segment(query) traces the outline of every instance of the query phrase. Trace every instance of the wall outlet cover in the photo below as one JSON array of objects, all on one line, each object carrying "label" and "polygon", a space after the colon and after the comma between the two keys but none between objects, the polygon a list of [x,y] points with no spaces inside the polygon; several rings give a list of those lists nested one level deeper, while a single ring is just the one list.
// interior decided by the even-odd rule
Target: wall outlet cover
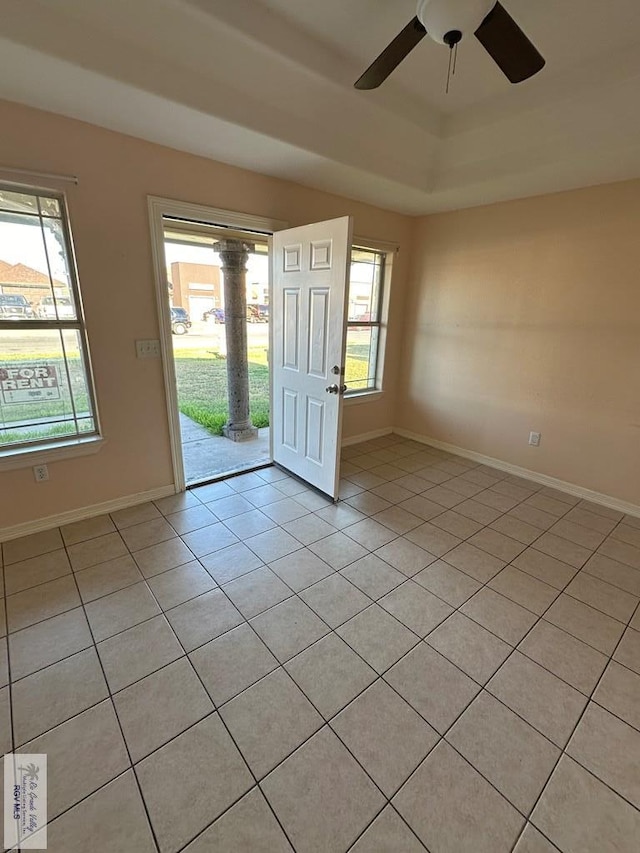
[{"label": "wall outlet cover", "polygon": [[47,465],[38,465],[33,467],[34,477],[37,482],[44,482],[49,480],[49,476],[48,469]]}]

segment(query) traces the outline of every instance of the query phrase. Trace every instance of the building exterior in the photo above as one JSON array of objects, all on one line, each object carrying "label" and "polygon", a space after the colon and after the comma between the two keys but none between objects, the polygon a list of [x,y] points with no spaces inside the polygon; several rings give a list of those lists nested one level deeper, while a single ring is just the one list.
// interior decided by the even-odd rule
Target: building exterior
[{"label": "building exterior", "polygon": [[[169,269],[169,281],[171,288],[171,305],[185,308],[193,320],[200,320],[204,313],[214,308],[224,308],[224,292],[220,265],[186,262],[173,262]],[[269,303],[267,282],[247,281],[246,298],[248,305],[265,306]]]},{"label": "building exterior", "polygon": [[[0,259],[0,294],[24,295],[33,308],[37,308],[42,298],[51,296],[51,285],[49,276],[21,263],[10,264]],[[68,296],[68,287],[64,282],[53,280],[54,292],[56,296]]]},{"label": "building exterior", "polygon": [[185,262],[173,262],[170,267],[169,279],[173,289],[172,294],[172,305],[186,308],[192,319],[201,319],[203,314],[210,309],[222,307],[223,303],[220,267],[216,265]]}]

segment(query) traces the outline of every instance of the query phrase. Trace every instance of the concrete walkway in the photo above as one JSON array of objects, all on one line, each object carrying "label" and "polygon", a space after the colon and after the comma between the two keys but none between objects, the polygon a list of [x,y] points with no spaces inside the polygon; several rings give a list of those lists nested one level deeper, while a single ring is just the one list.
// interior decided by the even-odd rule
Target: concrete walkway
[{"label": "concrete walkway", "polygon": [[257,439],[243,442],[235,442],[223,437],[213,436],[208,430],[180,412],[180,425],[182,440],[182,447],[186,484],[190,485],[224,475],[267,464],[271,461],[269,446],[269,428],[261,428]]}]

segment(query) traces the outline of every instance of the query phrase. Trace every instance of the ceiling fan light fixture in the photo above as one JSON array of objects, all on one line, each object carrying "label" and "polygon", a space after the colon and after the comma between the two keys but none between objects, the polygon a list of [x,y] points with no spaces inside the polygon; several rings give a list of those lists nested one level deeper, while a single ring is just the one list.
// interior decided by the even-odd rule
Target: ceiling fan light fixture
[{"label": "ceiling fan light fixture", "polygon": [[438,43],[450,45],[451,33],[456,32],[460,33],[459,41],[468,36],[472,36],[489,13],[496,4],[495,0],[418,0],[417,16],[431,38]]},{"label": "ceiling fan light fixture", "polygon": [[450,47],[450,66],[453,55],[453,74],[458,43],[468,35],[473,35],[511,83],[520,83],[538,73],[545,65],[544,58],[504,7],[499,0],[418,0],[417,14],[387,46],[356,81],[355,88],[365,90],[374,89],[381,85],[427,34],[434,41]]}]

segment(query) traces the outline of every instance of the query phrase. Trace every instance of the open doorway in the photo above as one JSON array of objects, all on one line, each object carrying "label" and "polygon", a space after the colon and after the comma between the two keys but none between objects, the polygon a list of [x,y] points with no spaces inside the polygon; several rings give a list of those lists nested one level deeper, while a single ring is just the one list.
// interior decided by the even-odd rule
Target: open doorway
[{"label": "open doorway", "polygon": [[[331,497],[337,499],[343,394],[380,394],[388,288],[384,283],[393,246],[368,247],[369,241],[353,242],[350,216],[289,229],[284,222],[149,196],[149,209],[168,416],[176,490],[275,462]],[[240,351],[245,364],[246,412],[238,405],[240,384],[229,381]],[[187,453],[206,440],[203,467],[185,466]],[[220,465],[213,462],[213,442],[222,448]],[[230,416],[224,424],[225,392]],[[242,337],[243,346],[228,346]],[[363,280],[362,266],[371,267]],[[229,441],[229,436],[251,441]],[[228,334],[232,324],[238,334]]]},{"label": "open doorway", "polygon": [[[269,258],[268,235],[206,224],[193,220],[164,216],[163,221],[163,240],[172,347],[180,431],[180,442],[186,486],[209,481],[229,474],[252,469],[271,462],[269,427]],[[248,397],[248,423],[240,432],[231,428],[235,396],[239,393],[234,383],[243,381],[242,375],[238,376],[238,346],[245,357],[239,372],[245,371],[249,386],[239,390]],[[226,276],[236,275],[233,287],[242,282],[243,329],[233,325],[228,291],[225,299]],[[240,249],[242,257],[236,258],[221,250],[222,246]],[[233,270],[228,264],[238,262],[243,269]]]},{"label": "open doorway", "polygon": [[[185,249],[199,246],[206,254],[195,260],[210,265],[214,259],[213,244],[221,239],[242,239],[265,246],[274,233],[287,227],[288,223],[275,219],[149,195],[148,204],[152,255],[160,329],[160,348],[162,357],[172,464],[176,492],[182,492],[188,485],[222,477],[227,473],[232,473],[272,462],[271,434],[266,443],[266,451],[252,460],[244,450],[242,460],[232,460],[230,451],[225,456],[225,463],[216,472],[214,465],[208,465],[208,471],[199,473],[189,470],[187,478],[183,453],[183,435],[187,439],[188,420],[182,430],[180,407],[174,355],[174,342],[178,353],[188,351],[191,346],[196,351],[199,343],[204,343],[203,367],[210,370],[215,358],[214,338],[227,326],[211,320],[203,321],[202,317],[208,309],[205,305],[199,320],[196,313],[204,303],[193,302],[194,318],[189,307],[173,305],[174,297],[170,291],[165,244],[165,229],[176,231],[176,240],[186,243]],[[202,427],[201,440],[214,439],[229,451],[234,443],[219,436],[196,422],[190,437],[198,441],[197,427]],[[191,323],[186,332],[181,327],[174,328],[176,312],[170,309],[180,307],[189,315],[188,320],[183,316],[183,322]],[[193,295],[210,299],[212,291],[208,288],[193,290]],[[193,325],[194,321],[204,325],[199,328],[207,333],[199,339]],[[195,284],[215,284],[208,281],[196,281]],[[263,370],[269,377],[269,369]],[[187,301],[190,294],[187,287]]]}]

